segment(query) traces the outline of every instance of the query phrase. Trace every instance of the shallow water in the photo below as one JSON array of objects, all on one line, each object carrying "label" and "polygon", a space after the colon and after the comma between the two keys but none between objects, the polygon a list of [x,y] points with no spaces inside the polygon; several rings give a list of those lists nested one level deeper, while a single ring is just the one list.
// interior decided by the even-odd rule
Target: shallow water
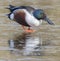
[{"label": "shallow water", "polygon": [[[42,0],[36,0],[38,1],[34,0],[30,1],[31,0],[7,0],[3,1],[5,0],[0,0],[0,60],[3,61],[27,61],[25,60],[29,61],[27,60],[32,61],[41,61],[39,60],[44,61],[60,61],[60,0],[44,0],[46,1]],[[54,26],[50,26],[50,25],[43,21],[43,23],[40,27],[36,32],[32,34],[34,36],[31,36],[35,38],[38,37],[36,38],[40,39],[40,56],[35,56],[37,55],[33,56],[34,55],[30,56],[24,56],[20,55],[23,53],[20,54],[20,50],[18,49],[16,50],[10,48],[8,42],[9,40],[13,40],[18,39],[15,37],[17,37],[23,33],[21,26],[17,23],[13,21],[11,21],[7,18],[6,14],[9,13],[9,10],[5,9],[6,6],[7,8],[9,4],[12,4],[16,6],[24,5],[28,5],[36,8],[42,8],[48,16],[55,24]],[[13,52],[10,51],[15,50]],[[39,36],[36,36],[37,34]],[[35,40],[34,38],[33,40]]]}]

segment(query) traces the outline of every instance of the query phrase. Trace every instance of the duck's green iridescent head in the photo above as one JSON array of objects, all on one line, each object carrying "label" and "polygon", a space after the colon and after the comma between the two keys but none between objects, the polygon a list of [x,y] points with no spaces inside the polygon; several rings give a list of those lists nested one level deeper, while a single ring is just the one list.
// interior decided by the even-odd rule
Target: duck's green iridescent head
[{"label": "duck's green iridescent head", "polygon": [[35,17],[39,20],[44,18],[45,16],[45,14],[43,10],[42,9],[38,9],[33,12],[34,17]]},{"label": "duck's green iridescent head", "polygon": [[39,20],[41,19],[46,21],[50,24],[53,25],[54,24],[50,19],[49,21],[49,17],[48,19],[46,15],[42,9],[37,9],[33,12],[33,16]]}]

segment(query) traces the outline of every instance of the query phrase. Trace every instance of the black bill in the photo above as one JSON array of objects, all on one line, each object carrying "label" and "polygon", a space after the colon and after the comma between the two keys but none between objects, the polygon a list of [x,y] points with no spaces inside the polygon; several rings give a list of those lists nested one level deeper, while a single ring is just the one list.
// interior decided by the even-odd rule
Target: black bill
[{"label": "black bill", "polygon": [[48,18],[46,17],[43,19],[49,23],[47,24],[54,25],[54,23]]}]

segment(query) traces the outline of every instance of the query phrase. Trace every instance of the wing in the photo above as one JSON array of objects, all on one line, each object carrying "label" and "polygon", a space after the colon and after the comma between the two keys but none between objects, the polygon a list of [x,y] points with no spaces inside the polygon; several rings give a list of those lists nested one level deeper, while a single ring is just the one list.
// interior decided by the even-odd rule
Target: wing
[{"label": "wing", "polygon": [[25,9],[30,13],[31,13],[36,9],[30,6],[17,6],[19,7],[15,6],[9,5],[9,8],[6,9],[8,9],[12,12],[17,9]]},{"label": "wing", "polygon": [[26,9],[31,15],[32,13],[32,12],[36,9],[30,6],[22,6],[20,7],[24,7],[24,9]]}]

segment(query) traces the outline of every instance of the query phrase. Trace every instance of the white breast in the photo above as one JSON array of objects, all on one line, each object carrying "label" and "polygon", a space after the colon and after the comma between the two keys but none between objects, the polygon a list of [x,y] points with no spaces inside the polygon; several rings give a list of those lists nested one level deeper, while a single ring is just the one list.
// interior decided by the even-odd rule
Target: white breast
[{"label": "white breast", "polygon": [[24,10],[26,14],[26,18],[25,16],[26,21],[31,27],[35,27],[40,25],[39,19],[38,21],[33,15],[29,14],[29,12],[28,12],[25,10]]}]

